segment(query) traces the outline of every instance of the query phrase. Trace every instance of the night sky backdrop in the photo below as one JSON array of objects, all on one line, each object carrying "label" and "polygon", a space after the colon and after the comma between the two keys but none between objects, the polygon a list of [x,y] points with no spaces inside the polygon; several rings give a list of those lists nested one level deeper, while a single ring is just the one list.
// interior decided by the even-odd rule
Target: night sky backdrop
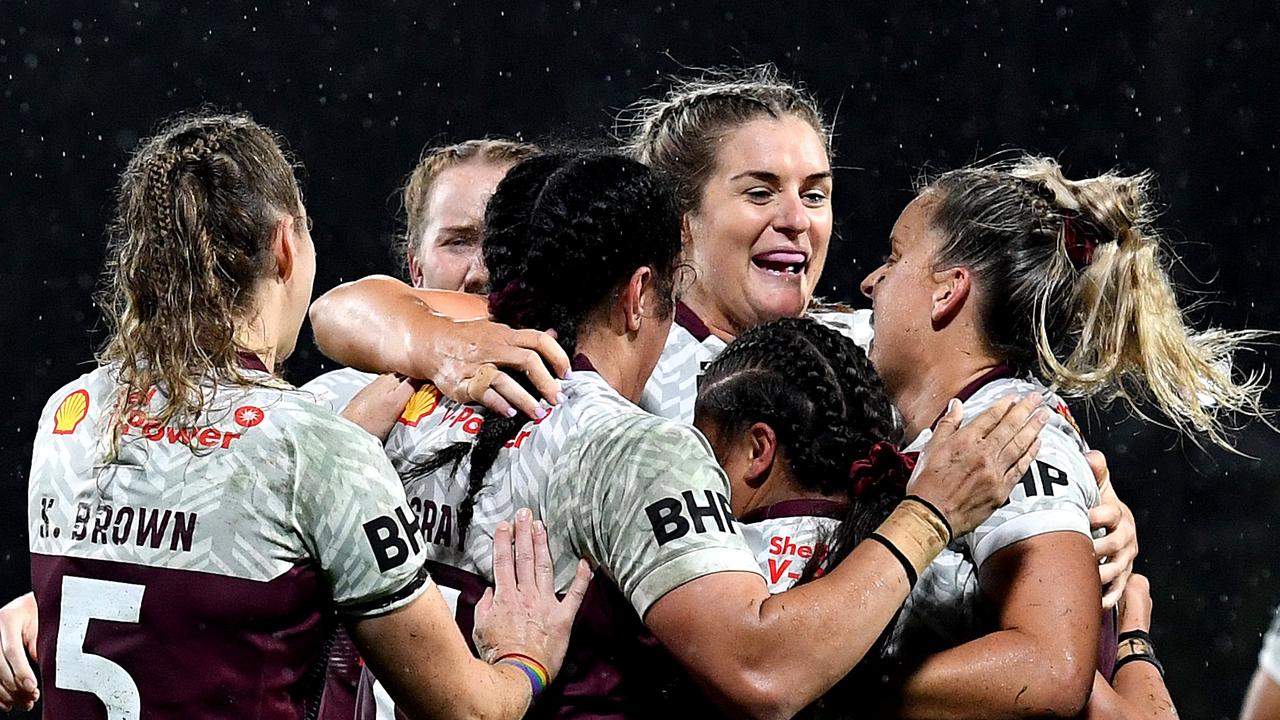
[{"label": "night sky backdrop", "polygon": [[[426,143],[487,135],[604,142],[616,112],[683,67],[775,61],[785,75],[805,81],[836,117],[837,168],[834,201],[839,225],[822,292],[854,300],[857,282],[884,254],[888,232],[920,167],[950,168],[1013,146],[1057,155],[1074,177],[1113,168],[1156,170],[1167,210],[1162,219],[1182,259],[1175,275],[1201,303],[1200,324],[1280,328],[1276,290],[1280,196],[1280,4],[1273,2],[958,2],[880,3],[646,2],[618,6],[594,2],[303,2],[221,3],[0,1],[0,335],[7,348],[0,374],[0,593],[5,599],[28,589],[24,481],[37,414],[48,395],[84,370],[102,336],[93,300],[116,179],[129,151],[162,117],[204,103],[250,113],[285,136],[305,168],[305,191],[319,255],[318,294],[341,280],[397,269],[388,249],[401,221],[396,191]],[[1280,601],[1274,517],[1280,508],[1279,436],[1255,424],[1240,436],[1240,448],[1260,461],[1197,449],[1164,430],[1077,407],[1093,443],[1108,453],[1120,492],[1137,513],[1142,553],[1138,567],[1153,579],[1156,641],[1184,718],[1234,718],[1273,604]],[[287,368],[291,379],[304,382],[325,367],[308,336]],[[1252,370],[1278,364],[1280,349],[1266,348],[1241,362]]]}]

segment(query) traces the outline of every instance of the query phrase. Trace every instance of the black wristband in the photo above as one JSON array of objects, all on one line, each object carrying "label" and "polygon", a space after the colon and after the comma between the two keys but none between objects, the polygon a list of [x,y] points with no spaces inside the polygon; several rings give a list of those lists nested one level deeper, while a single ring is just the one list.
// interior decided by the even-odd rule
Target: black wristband
[{"label": "black wristband", "polygon": [[1148,631],[1138,629],[1123,632],[1118,635],[1117,642],[1121,643],[1127,640],[1136,638],[1145,641],[1154,648],[1154,644]]},{"label": "black wristband", "polygon": [[954,531],[951,525],[943,513],[933,504],[917,495],[907,495],[903,500],[913,500],[923,505],[929,510],[942,522],[948,533],[948,541],[954,538]]},{"label": "black wristband", "polygon": [[889,550],[901,564],[907,576],[910,586],[914,587],[918,579],[917,572],[908,559],[893,543],[878,532],[874,532],[867,538],[877,542]]},{"label": "black wristband", "polygon": [[1111,678],[1113,684],[1119,670],[1124,666],[1132,662],[1139,661],[1147,662],[1153,665],[1159,673],[1162,679],[1164,678],[1164,670],[1162,665],[1159,661],[1153,654],[1145,653],[1132,653],[1118,660],[1114,666]]}]

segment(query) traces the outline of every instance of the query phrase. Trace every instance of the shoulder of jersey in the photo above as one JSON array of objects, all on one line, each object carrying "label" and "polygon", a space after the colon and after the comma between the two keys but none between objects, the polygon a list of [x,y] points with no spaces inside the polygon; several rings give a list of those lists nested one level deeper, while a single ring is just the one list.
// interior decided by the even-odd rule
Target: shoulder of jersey
[{"label": "shoulder of jersey", "polygon": [[872,313],[868,308],[848,311],[819,310],[808,313],[808,317],[842,333],[866,352],[874,336],[874,331],[872,323]]},{"label": "shoulder of jersey", "polygon": [[319,375],[297,389],[315,402],[324,405],[334,412],[339,412],[355,394],[379,377],[375,374],[344,367]]},{"label": "shoulder of jersey", "polygon": [[965,404],[965,418],[966,422],[993,404],[1004,395],[1012,393],[1019,398],[1035,391],[1045,395],[1045,406],[1054,411],[1045,430],[1058,431],[1083,451],[1087,451],[1088,447],[1081,431],[1064,399],[1050,391],[1038,382],[1020,378],[1003,378],[987,384],[978,390]]}]

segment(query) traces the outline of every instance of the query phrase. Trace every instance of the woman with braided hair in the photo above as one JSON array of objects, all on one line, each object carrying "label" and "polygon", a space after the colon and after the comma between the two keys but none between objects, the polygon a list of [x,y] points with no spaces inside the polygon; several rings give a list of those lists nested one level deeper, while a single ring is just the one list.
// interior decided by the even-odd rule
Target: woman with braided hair
[{"label": "woman with braided hair", "polygon": [[377,440],[322,408],[277,376],[276,367],[294,348],[311,293],[316,262],[306,213],[293,170],[275,135],[245,115],[199,114],[177,118],[136,149],[123,175],[101,301],[112,331],[97,368],[54,393],[41,418],[34,446],[29,492],[33,586],[40,619],[4,641],[0,705],[28,704],[36,698],[33,679],[10,691],[15,675],[29,676],[22,645],[40,651],[46,716],[84,718],[304,718],[314,706],[329,628],[341,618],[365,657],[413,717],[522,717],[538,687],[527,674],[530,656],[554,676],[588,575],[582,570],[562,603],[534,571],[532,555],[545,563],[547,550],[525,519],[495,529],[496,592],[478,608],[476,640],[486,660],[474,658],[423,565],[424,557],[403,489]]},{"label": "woman with braided hair", "polygon": [[[688,425],[648,413],[635,405],[670,335],[681,246],[680,216],[671,190],[654,170],[619,155],[554,153],[521,161],[501,182],[486,211],[484,253],[494,291],[488,297],[489,315],[512,328],[551,328],[574,367],[557,404],[536,422],[441,397],[435,386],[425,385],[403,409],[387,440],[387,451],[402,476],[428,546],[429,566],[444,588],[465,631],[493,576],[488,548],[493,530],[521,505],[530,506],[556,557],[587,557],[597,570],[561,682],[553,684],[533,711],[537,717],[653,717],[661,713],[696,714],[712,700],[736,716],[785,718],[804,707],[850,669],[888,623],[908,588],[908,579],[940,550],[954,528],[970,527],[999,502],[1023,471],[1019,458],[1035,449],[1023,444],[1044,422],[1030,400],[993,409],[978,428],[958,437],[944,430],[923,458],[911,491],[920,497],[900,501],[882,531],[888,545],[860,548],[827,574],[784,600],[772,598],[729,505],[726,479],[701,435]],[[396,710],[371,674],[360,695],[360,717],[392,719]]]},{"label": "woman with braided hair", "polygon": [[[1084,459],[1085,443],[1061,395],[1103,402],[1118,398],[1136,413],[1147,399],[1178,429],[1225,445],[1224,415],[1261,416],[1259,378],[1233,375],[1231,354],[1257,333],[1189,328],[1161,262],[1161,241],[1151,224],[1150,175],[1125,176],[1113,173],[1078,181],[1068,180],[1053,159],[1024,156],[946,173],[924,185],[893,226],[889,258],[863,281],[863,290],[874,302],[875,339],[869,354],[903,418],[910,450],[926,444],[943,397],[967,397],[969,412],[1010,391],[1048,393],[1057,416],[1045,430],[1033,473],[1010,495],[1009,503],[939,559],[913,592],[889,646],[896,656],[919,664],[899,687],[896,714],[905,717],[1075,716],[1105,679],[1094,672],[1099,626],[1090,610],[1099,594],[1086,514],[1098,493]],[[1118,685],[1163,687],[1149,639],[1124,635],[1107,645],[1101,667]],[[1172,703],[1163,703],[1162,715],[1172,715]]]}]

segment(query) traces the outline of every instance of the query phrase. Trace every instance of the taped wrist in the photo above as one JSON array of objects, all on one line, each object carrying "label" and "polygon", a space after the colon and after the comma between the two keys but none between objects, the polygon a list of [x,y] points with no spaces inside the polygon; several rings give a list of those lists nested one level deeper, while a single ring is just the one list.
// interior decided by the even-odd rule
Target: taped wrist
[{"label": "taped wrist", "polygon": [[888,548],[902,564],[911,585],[914,585],[919,575],[947,545],[951,539],[951,532],[944,519],[930,506],[916,499],[909,497],[904,499],[869,538]]}]

